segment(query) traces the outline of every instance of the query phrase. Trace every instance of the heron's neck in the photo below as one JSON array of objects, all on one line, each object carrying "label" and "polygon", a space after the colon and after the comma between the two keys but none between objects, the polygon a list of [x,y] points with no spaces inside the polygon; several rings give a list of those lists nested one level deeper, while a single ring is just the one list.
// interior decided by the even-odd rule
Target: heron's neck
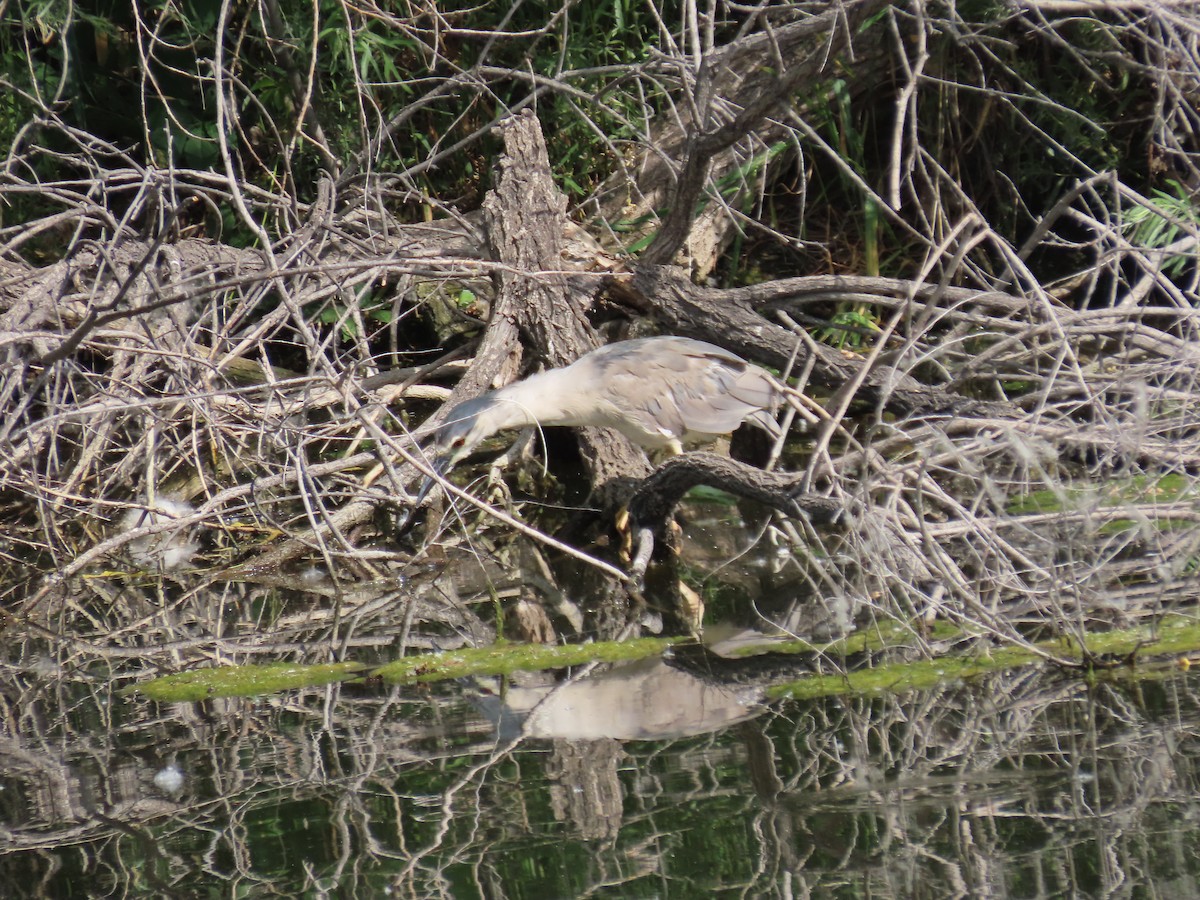
[{"label": "heron's neck", "polygon": [[497,415],[503,418],[503,424],[498,428],[521,428],[537,425],[549,426],[578,424],[569,407],[571,392],[560,390],[559,380],[565,369],[552,369],[531,376],[496,391],[494,396],[498,403],[496,409]]}]

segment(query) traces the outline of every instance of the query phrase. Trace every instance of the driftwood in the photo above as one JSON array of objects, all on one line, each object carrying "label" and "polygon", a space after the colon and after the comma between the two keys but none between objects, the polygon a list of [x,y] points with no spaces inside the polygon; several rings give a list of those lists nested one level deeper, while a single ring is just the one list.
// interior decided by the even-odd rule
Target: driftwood
[{"label": "driftwood", "polygon": [[[723,564],[746,549],[722,532],[688,568],[718,588],[746,577],[766,587],[746,613],[800,633],[820,604],[840,623],[866,610],[882,619],[943,616],[1016,643],[1047,626],[1066,633],[1122,618],[1151,620],[1200,596],[1194,561],[1200,551],[1194,472],[1200,471],[1198,231],[1185,189],[1197,183],[1192,35],[1170,3],[1053,17],[1022,3],[971,21],[963,5],[847,3],[685,6],[636,63],[570,71],[545,56],[550,31],[472,36],[478,55],[418,7],[394,18],[405,33],[429,36],[402,85],[355,71],[363,123],[324,140],[335,109],[317,110],[330,66],[261,32],[250,5],[226,5],[246,29],[223,58],[197,59],[192,94],[234,101],[197,133],[220,137],[221,168],[84,133],[29,94],[0,180],[0,502],[7,524],[0,550],[10,622],[35,614],[62,637],[157,666],[267,652],[312,655],[372,644],[431,647],[454,634],[489,640],[496,584],[520,578],[547,597],[567,585],[600,633],[620,633],[633,591],[604,539],[560,542],[536,570],[512,555],[507,536],[559,518],[528,503],[518,518],[493,509],[487,535],[452,517],[418,549],[388,530],[416,477],[415,430],[447,403],[541,367],[567,363],[628,322],[715,341],[806,386],[808,431],[790,436],[783,460],[829,499],[797,494],[790,480],[700,457],[673,463],[645,482],[641,454],[604,434],[579,436],[595,492],[607,505],[632,485],[635,517],[655,542],[646,575],[656,607],[680,588],[669,520],[680,491],[692,483],[717,484],[834,528],[776,528],[787,550],[745,577]],[[208,570],[238,580],[254,569],[302,591],[287,561],[319,557],[331,579],[317,603],[276,616],[242,584],[225,585],[246,615],[192,587]],[[555,127],[586,128],[579,207],[569,212],[550,180],[537,123],[512,111],[553,108]],[[135,543],[171,536],[204,544],[197,565],[148,590],[104,571],[134,560]],[[702,285],[736,232],[759,272],[913,272],[912,281],[822,274],[721,291]],[[424,563],[443,547],[489,565],[486,589],[430,598]],[[261,98],[236,47],[274,46],[292,78],[295,119]],[[154,93],[179,49],[142,41],[144,134],[190,103]],[[388,586],[377,606],[407,609],[431,629],[414,644],[409,623],[355,609],[349,593],[375,577]],[[495,181],[423,177],[451,159],[494,160],[496,127],[506,146]],[[1099,86],[1077,109],[1071,85],[1019,62],[1067,48],[1080,83]],[[1133,107],[1150,123],[1121,154],[1094,123]],[[195,511],[130,531],[127,517],[177,493]],[[821,343],[850,311],[865,322],[859,355]],[[309,141],[316,141],[331,174],[312,199]],[[434,372],[429,361],[441,340],[462,359]],[[492,308],[485,324],[458,306],[473,294]],[[450,23],[462,35],[481,22],[465,11]],[[527,632],[545,638],[547,618],[532,612]],[[61,666],[75,672],[95,658],[90,648]],[[1104,36],[1099,44],[1071,40],[1081,27]],[[566,5],[543,21],[578,21]],[[1104,96],[1127,75],[1129,97]],[[62,99],[78,115],[65,69]],[[619,168],[598,192],[590,177]],[[42,656],[49,630],[25,649]]]},{"label": "driftwood", "polygon": [[726,457],[704,452],[692,452],[673,458],[659,467],[637,487],[629,503],[629,514],[636,537],[636,552],[631,570],[633,578],[640,578],[645,572],[654,548],[655,537],[663,534],[675,509],[688,490],[700,485],[716,487],[735,495],[758,502],[791,516],[804,517],[817,526],[836,523],[845,510],[836,501],[823,497],[797,494],[799,478],[793,474],[766,471]]},{"label": "driftwood", "polygon": [[[721,47],[716,32],[626,71],[663,87],[664,114],[634,123],[609,147],[622,173],[576,216],[592,233],[569,221],[534,117],[514,115],[499,125],[506,149],[484,208],[466,214],[366,173],[362,164],[323,182],[313,203],[209,172],[141,169],[83,143],[76,159],[89,178],[52,186],[62,211],[27,224],[6,225],[0,290],[0,489],[31,513],[36,539],[69,577],[104,552],[103,524],[83,535],[42,518],[68,508],[98,519],[186,479],[206,525],[230,515],[285,522],[287,539],[255,555],[249,565],[271,569],[306,552],[356,554],[360,527],[379,507],[403,506],[417,466],[405,425],[423,420],[434,400],[449,404],[534,369],[568,363],[599,342],[588,317],[652,320],[660,330],[707,339],[799,378],[821,404],[808,478],[820,474],[839,504],[887,499],[903,528],[925,527],[939,515],[964,532],[980,531],[973,516],[1009,522],[994,482],[1021,483],[1010,471],[1076,462],[1110,468],[1138,464],[1149,474],[1195,469],[1195,288],[1165,275],[1163,262],[1195,244],[1132,254],[1122,221],[1076,201],[1103,186],[1099,174],[1068,191],[1019,250],[978,217],[969,192],[914,172],[921,152],[935,168],[943,158],[922,142],[909,96],[925,92],[920,41],[935,35],[926,11],[855,0],[821,9],[765,8],[745,15],[740,32]],[[846,164],[803,119],[805,111],[830,111],[828,92],[793,87],[843,75],[852,61],[847,90],[862,92],[884,82],[897,114],[885,192],[880,178],[859,178],[859,190],[930,253],[918,281],[822,275],[725,290],[698,286],[690,276],[710,270],[751,186],[737,174],[781,137]],[[388,371],[387,367],[429,348],[394,323],[422,316],[433,285],[490,293],[492,312],[469,367],[452,389],[425,381],[430,367]],[[617,435],[586,431],[580,437],[595,497],[614,506],[648,470],[643,457]],[[870,356],[841,352],[808,336],[807,305],[863,304],[885,313]],[[1054,286],[1022,266],[1064,218],[1091,235],[1096,264]],[[165,198],[203,199],[215,212],[236,205],[241,224],[260,239],[254,250],[187,236]],[[644,217],[657,236],[636,263],[603,251],[604,224]],[[989,558],[1013,559],[1008,582],[1024,593],[1037,566],[998,538]],[[61,258],[41,268],[28,263],[36,235],[72,235]],[[669,515],[668,473],[639,493],[660,525]],[[1079,277],[1114,287],[1111,300],[1082,303],[1071,292]],[[414,198],[443,217],[423,225],[398,222]],[[391,338],[363,310],[380,296],[393,310]],[[926,467],[973,487],[970,503],[942,490]],[[5,186],[19,192],[51,187],[23,181],[24,164],[7,170]],[[945,564],[963,596],[974,595],[974,575]],[[700,467],[691,477],[728,484],[739,476]],[[465,88],[483,69],[438,84],[436,92]],[[537,89],[568,97],[572,83],[542,79]],[[1116,209],[1152,206],[1122,187]],[[128,217],[99,205],[126,191]],[[959,224],[949,234],[931,226],[933,210]],[[414,399],[407,422],[397,420],[393,405]],[[419,163],[432,167],[454,150],[447,145]],[[877,11],[887,29],[857,27]],[[749,215],[745,222],[769,231],[764,217]],[[688,273],[658,264],[682,258]],[[927,538],[921,553],[935,555],[939,542]],[[797,231],[778,235],[789,246],[801,239]],[[1123,288],[1127,262],[1138,278]]]},{"label": "driftwood", "polygon": [[[1016,295],[892,280],[814,276],[727,290],[699,287],[671,268],[640,266],[631,275],[582,273],[576,264],[592,249],[566,219],[563,200],[552,184],[536,119],[520,115],[503,126],[507,151],[496,187],[481,221],[450,221],[392,229],[392,243],[370,256],[359,244],[323,239],[319,263],[307,263],[277,252],[274,262],[261,252],[187,238],[168,244],[132,237],[109,249],[82,243],[71,257],[41,269],[6,263],[7,280],[0,287],[0,328],[9,365],[2,389],[15,397],[25,371],[80,341],[155,315],[163,318],[155,339],[167,349],[184,322],[179,314],[194,299],[220,289],[257,289],[283,279],[306,303],[371,279],[416,276],[425,271],[449,278],[491,272],[497,287],[496,308],[473,366],[450,397],[453,401],[513,378],[522,367],[522,338],[532,356],[548,365],[564,365],[596,344],[597,337],[584,316],[597,288],[605,283],[610,301],[656,321],[662,330],[714,341],[756,361],[795,372],[809,370],[811,383],[830,393],[858,389],[858,396],[902,416],[954,416],[956,431],[970,431],[969,419],[991,422],[1013,418],[1015,409],[1008,403],[982,403],[898,373],[893,365],[881,365],[809,340],[767,318],[772,312],[805,302],[867,299],[913,319],[949,304],[981,320],[997,311],[1035,322],[1080,314],[1039,307]],[[589,431],[581,439],[599,497],[614,506],[647,471],[641,455],[616,434]],[[364,497],[330,511],[323,526],[338,534],[368,520],[380,500]],[[254,568],[273,568],[312,548],[310,538],[275,545],[250,562]],[[1158,353],[1174,339],[1139,322],[1134,342]],[[212,361],[213,371],[222,373],[241,360],[249,343],[229,346]],[[329,474],[373,465],[376,453],[362,452],[326,466]],[[310,232],[319,231],[325,207],[319,204],[309,209]],[[486,228],[490,250],[470,242],[476,226]],[[365,387],[375,388],[390,378],[368,375]],[[344,373],[329,371],[330,386],[336,385]],[[20,423],[20,416],[9,416],[4,428]]]}]

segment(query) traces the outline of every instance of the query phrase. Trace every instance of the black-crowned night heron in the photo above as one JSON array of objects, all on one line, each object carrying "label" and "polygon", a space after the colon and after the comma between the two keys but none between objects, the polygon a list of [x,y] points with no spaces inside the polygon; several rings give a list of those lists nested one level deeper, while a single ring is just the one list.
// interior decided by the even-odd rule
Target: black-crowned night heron
[{"label": "black-crowned night heron", "polygon": [[[596,349],[566,367],[548,370],[456,405],[434,435],[435,471],[442,476],[486,439],[499,431],[537,426],[593,426],[614,428],[645,449],[679,454],[685,445],[729,434],[745,421],[761,427],[776,438],[781,430],[768,411],[782,398],[779,384],[762,369],[717,346],[689,338],[666,336],[622,341]],[[427,478],[413,506],[420,505],[434,481]]]}]

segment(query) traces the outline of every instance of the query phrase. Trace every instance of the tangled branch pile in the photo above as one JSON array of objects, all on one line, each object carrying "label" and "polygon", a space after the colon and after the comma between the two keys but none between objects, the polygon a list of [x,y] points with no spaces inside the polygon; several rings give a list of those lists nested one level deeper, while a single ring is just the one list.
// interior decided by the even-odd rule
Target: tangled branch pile
[{"label": "tangled branch pile", "polygon": [[[22,3],[8,9],[1,125],[10,146],[0,179],[5,216],[0,238],[0,502],[8,527],[0,542],[5,600],[18,611],[75,576],[163,537],[201,534],[210,566],[266,567],[314,553],[342,575],[406,567],[413,557],[370,514],[401,509],[413,479],[411,434],[445,401],[461,368],[425,364],[469,355],[491,304],[537,289],[558,298],[536,321],[575,310],[600,328],[637,319],[713,341],[795,375],[826,413],[794,446],[802,484],[849,511],[842,528],[802,534],[788,526],[793,576],[821,597],[900,614],[943,612],[1013,636],[1021,622],[1139,616],[1195,598],[1200,533],[1194,474],[1200,464],[1197,314],[1200,85],[1196,5],[1016,2],[972,14],[952,4],[716,4],[707,12],[675,3],[448,10],[269,1],[190,12],[133,3],[125,20],[86,19],[68,5],[54,22]],[[501,139],[493,126],[523,109],[535,112],[572,224],[557,236],[560,266],[516,269],[495,249],[495,226],[480,213]],[[495,314],[459,394],[516,377],[533,360],[556,362],[552,341]]]}]

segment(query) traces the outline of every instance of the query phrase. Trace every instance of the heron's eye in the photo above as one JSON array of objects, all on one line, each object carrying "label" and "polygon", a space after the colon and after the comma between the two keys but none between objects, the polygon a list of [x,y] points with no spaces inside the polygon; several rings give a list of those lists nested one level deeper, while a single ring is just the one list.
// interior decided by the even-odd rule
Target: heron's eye
[{"label": "heron's eye", "polygon": [[465,439],[462,437],[456,437],[451,443],[451,447],[455,449],[462,447],[465,443]]}]

